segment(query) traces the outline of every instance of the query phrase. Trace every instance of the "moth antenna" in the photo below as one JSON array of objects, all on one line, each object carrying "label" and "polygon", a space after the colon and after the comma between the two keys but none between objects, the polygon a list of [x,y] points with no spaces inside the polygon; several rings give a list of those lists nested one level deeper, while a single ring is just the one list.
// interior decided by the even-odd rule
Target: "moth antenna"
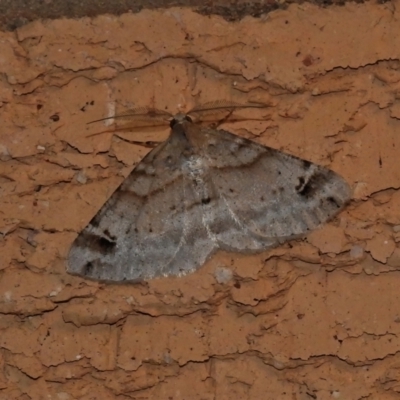
[{"label": "moth antenna", "polygon": [[216,101],[208,102],[201,105],[193,107],[188,113],[198,113],[210,111],[215,111],[223,109],[229,110],[230,109],[234,110],[240,108],[265,108],[266,106],[260,103],[248,104],[243,104],[230,101],[218,100]]},{"label": "moth antenna", "polygon": [[154,123],[150,126],[145,126],[147,125],[139,126],[130,126],[118,127],[87,135],[86,138],[88,138],[107,133],[116,133],[126,131],[135,132],[133,131],[138,130],[142,131],[149,128],[153,129],[156,128],[160,128],[168,126],[164,123]]},{"label": "moth antenna", "polygon": [[140,120],[140,118],[147,119],[148,120],[152,119],[154,122],[154,119],[159,120],[164,117],[164,121],[166,117],[170,118],[174,117],[170,113],[159,109],[155,109],[151,108],[151,109],[143,107],[137,107],[139,108],[130,109],[116,115],[95,120],[86,123],[89,124],[104,121],[112,119],[121,119],[125,118],[135,120]]},{"label": "moth antenna", "polygon": [[[158,109],[142,107],[136,107],[138,108],[129,109],[114,116],[107,117],[87,122],[87,125],[99,122],[116,119],[119,120],[124,120],[131,125],[121,126],[99,132],[94,133],[85,137],[91,137],[106,133],[114,133],[122,131],[134,130],[136,128],[145,128],[150,126],[154,128],[159,127],[166,126],[169,121],[173,116],[168,112]],[[143,124],[137,123],[141,121],[144,122]]]}]

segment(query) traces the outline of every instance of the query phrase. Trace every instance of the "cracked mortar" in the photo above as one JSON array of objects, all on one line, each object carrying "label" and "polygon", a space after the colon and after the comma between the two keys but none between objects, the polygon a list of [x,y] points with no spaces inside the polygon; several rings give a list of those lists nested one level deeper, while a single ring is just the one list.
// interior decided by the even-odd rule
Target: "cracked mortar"
[{"label": "cracked mortar", "polygon": [[[281,399],[394,399],[400,396],[400,247],[400,170],[398,163],[400,140],[400,15],[394,3],[378,4],[367,3],[322,9],[308,4],[294,5],[257,19],[247,18],[233,24],[215,16],[205,17],[187,10],[175,9],[75,20],[36,21],[13,32],[0,32],[0,109],[2,125],[0,136],[0,233],[0,399]],[[111,115],[115,104],[131,107],[152,106],[172,112],[217,99],[262,102],[267,106],[256,118],[224,124],[230,131],[334,169],[354,187],[354,201],[335,219],[307,237],[254,256],[219,253],[195,274],[180,278],[161,279],[137,285],[105,285],[65,274],[65,258],[72,240],[149,149],[146,143],[165,140],[168,130],[88,136],[100,128],[87,122]]]}]

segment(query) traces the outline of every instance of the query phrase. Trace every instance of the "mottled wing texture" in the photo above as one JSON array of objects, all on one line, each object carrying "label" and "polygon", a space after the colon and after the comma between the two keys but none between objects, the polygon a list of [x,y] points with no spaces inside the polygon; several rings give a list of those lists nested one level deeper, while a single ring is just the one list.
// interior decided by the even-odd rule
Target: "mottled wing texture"
[{"label": "mottled wing texture", "polygon": [[182,171],[186,159],[182,155],[181,142],[169,139],[147,155],[114,193],[88,225],[79,235],[73,244],[69,255],[68,272],[90,278],[108,281],[138,281],[164,275],[179,275],[188,273],[202,265],[216,246],[209,238],[203,220],[202,205],[197,199],[192,182]]},{"label": "mottled wing texture", "polygon": [[209,231],[213,234],[219,248],[230,251],[250,252],[264,250],[305,233],[319,226],[337,214],[351,196],[350,187],[342,177],[328,169],[279,151],[236,136],[226,131],[209,129],[203,129],[203,134],[208,136],[208,143],[213,143],[203,151],[209,166],[210,201],[205,205]]},{"label": "mottled wing texture", "polygon": [[317,227],[335,215],[349,199],[351,194],[349,186],[339,175],[328,169],[239,137],[225,131],[201,128],[184,118],[174,125],[170,138],[147,155],[138,165],[76,239],[69,254],[68,272],[90,278],[108,281],[138,281],[164,275],[178,276],[191,272],[203,265],[212,252],[218,248],[230,251],[253,252],[268,249]]}]

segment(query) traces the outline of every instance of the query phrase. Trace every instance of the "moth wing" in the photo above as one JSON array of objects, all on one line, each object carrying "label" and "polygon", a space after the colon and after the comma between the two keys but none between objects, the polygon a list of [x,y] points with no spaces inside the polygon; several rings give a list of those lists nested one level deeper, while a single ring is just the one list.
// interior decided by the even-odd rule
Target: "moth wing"
[{"label": "moth wing", "polygon": [[179,275],[187,273],[201,266],[216,246],[209,238],[203,222],[202,208],[193,189],[191,181],[182,173],[183,163],[181,144],[170,139],[150,152],[137,166],[74,241],[69,254],[68,272],[89,278],[108,281],[138,281],[162,275]]},{"label": "moth wing", "polygon": [[351,196],[350,187],[343,178],[336,173],[326,168],[276,150],[236,136],[228,132],[208,129],[203,132],[213,138],[204,156],[208,159],[210,177],[215,195],[207,205],[209,228],[214,234],[220,248],[245,252],[266,249],[310,231],[330,219],[339,212]]}]

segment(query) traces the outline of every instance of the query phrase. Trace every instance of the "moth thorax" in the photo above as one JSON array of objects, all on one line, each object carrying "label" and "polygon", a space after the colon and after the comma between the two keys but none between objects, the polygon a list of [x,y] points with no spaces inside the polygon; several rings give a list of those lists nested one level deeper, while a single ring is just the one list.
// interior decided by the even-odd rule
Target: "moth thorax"
[{"label": "moth thorax", "polygon": [[170,127],[173,128],[176,124],[186,122],[193,122],[191,118],[191,117],[186,114],[182,113],[177,113],[170,122]]},{"label": "moth thorax", "polygon": [[188,158],[189,159],[185,162],[184,167],[188,175],[192,177],[193,179],[198,180],[202,180],[202,176],[205,174],[206,170],[205,160],[201,157],[194,155],[193,155]]}]

